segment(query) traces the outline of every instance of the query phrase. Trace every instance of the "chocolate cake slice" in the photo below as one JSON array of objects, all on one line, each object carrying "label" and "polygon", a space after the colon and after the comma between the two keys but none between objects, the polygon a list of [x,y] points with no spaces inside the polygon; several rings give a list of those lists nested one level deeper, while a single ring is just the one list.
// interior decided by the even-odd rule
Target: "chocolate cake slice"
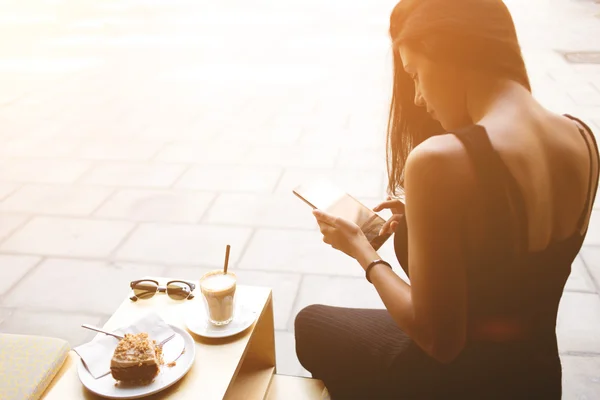
[{"label": "chocolate cake slice", "polygon": [[114,352],[111,362],[111,374],[115,380],[128,383],[147,383],[152,381],[158,374],[161,362],[161,349],[156,345],[155,341],[150,339],[147,333],[139,333],[137,334],[125,334],[124,338],[120,340]]}]

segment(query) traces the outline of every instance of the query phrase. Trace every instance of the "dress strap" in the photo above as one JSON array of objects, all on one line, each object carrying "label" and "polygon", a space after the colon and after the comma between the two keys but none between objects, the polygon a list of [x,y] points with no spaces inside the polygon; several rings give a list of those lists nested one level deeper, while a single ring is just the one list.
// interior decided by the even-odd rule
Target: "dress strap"
[{"label": "dress strap", "polygon": [[528,252],[528,220],[526,204],[521,190],[516,180],[498,153],[494,148],[484,127],[479,125],[474,125],[454,132],[454,134],[462,143],[474,165],[480,186],[493,223],[493,229],[500,229],[494,234],[499,235],[502,231],[505,236],[505,240],[512,242],[516,249],[518,255]]},{"label": "dress strap", "polygon": [[593,168],[594,151],[596,160],[600,159],[597,144],[594,136],[589,126],[579,119],[568,114],[563,115],[574,121],[587,146],[588,150],[590,166],[589,170],[588,189],[585,205],[581,214],[577,225],[579,230],[583,230],[590,212],[592,202],[596,195],[598,187],[598,180],[594,185],[593,178],[594,173]]}]

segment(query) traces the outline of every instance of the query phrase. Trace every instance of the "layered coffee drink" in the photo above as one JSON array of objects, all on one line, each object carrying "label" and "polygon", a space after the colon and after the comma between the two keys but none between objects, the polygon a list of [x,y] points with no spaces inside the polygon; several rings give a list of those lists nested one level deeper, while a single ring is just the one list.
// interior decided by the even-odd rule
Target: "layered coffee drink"
[{"label": "layered coffee drink", "polygon": [[210,322],[217,326],[226,325],[232,321],[234,312],[234,300],[237,280],[235,274],[231,273],[224,274],[222,270],[217,270],[205,274],[200,280],[200,288],[204,298],[204,301]]}]

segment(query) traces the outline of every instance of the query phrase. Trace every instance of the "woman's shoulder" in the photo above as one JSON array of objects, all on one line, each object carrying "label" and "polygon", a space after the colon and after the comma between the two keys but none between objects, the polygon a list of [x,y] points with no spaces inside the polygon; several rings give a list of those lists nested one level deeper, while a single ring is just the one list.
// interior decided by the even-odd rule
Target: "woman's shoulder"
[{"label": "woman's shoulder", "polygon": [[441,167],[446,168],[450,166],[459,170],[461,169],[461,165],[467,167],[468,155],[463,144],[455,134],[447,132],[443,134],[433,136],[425,140],[415,147],[410,153],[407,159],[407,167],[409,163],[426,164],[435,164]]},{"label": "woman's shoulder", "polygon": [[407,158],[406,167],[406,179],[415,182],[420,182],[419,186],[435,186],[443,192],[449,188],[454,192],[461,192],[466,195],[474,185],[476,180],[472,163],[463,145],[456,135],[450,133],[446,133],[428,138],[413,149]]}]

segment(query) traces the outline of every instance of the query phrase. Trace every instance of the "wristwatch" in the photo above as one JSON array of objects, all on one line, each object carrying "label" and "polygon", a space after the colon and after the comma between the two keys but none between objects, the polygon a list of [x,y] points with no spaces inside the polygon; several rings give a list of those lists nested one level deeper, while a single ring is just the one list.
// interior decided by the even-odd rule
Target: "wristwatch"
[{"label": "wristwatch", "polygon": [[372,268],[376,265],[381,264],[385,265],[391,269],[393,269],[391,265],[387,262],[383,260],[379,259],[373,261],[366,267],[365,272],[366,278],[368,282],[372,284],[372,282],[370,279],[369,274]]}]

